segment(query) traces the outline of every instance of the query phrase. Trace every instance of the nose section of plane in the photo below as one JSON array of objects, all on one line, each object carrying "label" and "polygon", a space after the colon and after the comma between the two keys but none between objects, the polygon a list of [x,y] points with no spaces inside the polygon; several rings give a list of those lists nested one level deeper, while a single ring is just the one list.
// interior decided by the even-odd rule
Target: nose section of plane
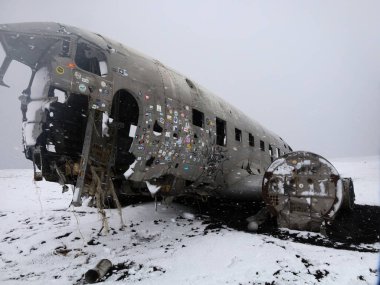
[{"label": "nose section of plane", "polygon": [[26,22],[22,23],[8,23],[0,24],[0,31],[3,31],[15,33],[43,33],[60,32],[59,30],[62,25],[58,23],[52,22]]},{"label": "nose section of plane", "polygon": [[32,69],[37,69],[45,57],[49,55],[50,49],[56,44],[62,42],[62,38],[67,37],[70,33],[66,31],[65,27],[57,23],[17,23],[15,24],[0,24],[0,43],[5,53],[5,57],[0,68],[0,85],[7,87],[9,87],[4,81],[4,76],[12,60],[18,61],[28,66]]}]

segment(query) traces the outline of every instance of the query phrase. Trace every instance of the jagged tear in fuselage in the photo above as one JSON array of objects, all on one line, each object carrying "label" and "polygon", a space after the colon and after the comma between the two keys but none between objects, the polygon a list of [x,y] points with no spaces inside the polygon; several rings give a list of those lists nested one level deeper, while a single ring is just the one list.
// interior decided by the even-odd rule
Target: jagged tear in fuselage
[{"label": "jagged tear in fuselage", "polygon": [[[74,184],[78,173],[77,169],[80,159],[83,146],[88,110],[88,97],[78,94],[69,94],[65,102],[56,102],[50,103],[50,106],[42,111],[42,122],[25,123],[27,126],[31,124],[40,124],[41,128],[41,132],[38,136],[34,145],[25,143],[25,149],[26,157],[36,163],[45,179],[49,181],[58,182],[60,178],[60,172],[64,173],[65,179],[59,182]],[[33,134],[29,134],[24,131],[24,141],[26,142],[28,137],[33,137]]]},{"label": "jagged tear in fuselage", "polygon": [[[74,71],[77,65],[89,73],[101,76],[102,68],[98,54],[91,54],[95,49],[87,48],[83,40],[77,44],[77,36],[73,36],[63,29],[60,33],[55,33],[52,29],[56,24],[43,29],[38,25],[23,32],[18,31],[19,24],[2,26],[5,30],[0,32],[0,40],[6,56],[0,70],[0,83],[5,86],[4,76],[9,66],[13,60],[19,61],[29,67],[32,71],[28,86],[26,86],[20,97],[23,120],[22,124],[24,149],[26,158],[32,160],[37,168],[42,171],[42,175],[47,181],[75,184],[78,173],[84,141],[86,127],[90,104],[90,98],[88,94],[90,87],[83,89],[84,83],[88,84],[91,79]],[[72,83],[74,77],[79,82],[75,89]]]}]

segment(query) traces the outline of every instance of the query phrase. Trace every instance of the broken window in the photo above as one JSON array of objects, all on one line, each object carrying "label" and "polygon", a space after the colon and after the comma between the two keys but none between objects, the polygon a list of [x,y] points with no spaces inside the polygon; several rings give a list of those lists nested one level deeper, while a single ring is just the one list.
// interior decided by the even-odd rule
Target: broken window
[{"label": "broken window", "polygon": [[101,51],[93,46],[83,41],[82,42],[78,42],[77,49],[75,57],[75,61],[78,67],[86,71],[90,72],[99,76],[105,76],[108,74],[108,70],[106,60],[105,54]]},{"label": "broken window", "polygon": [[204,113],[195,109],[193,109],[192,112],[193,124],[196,126],[203,128],[204,126]]},{"label": "broken window", "polygon": [[49,97],[55,97],[58,103],[65,103],[67,99],[66,92],[63,91],[59,89],[51,87],[48,94]]},{"label": "broken window", "polygon": [[[9,63],[9,68],[1,71],[0,78],[0,83],[5,84],[6,86],[10,85],[18,91],[15,92],[21,94],[25,88],[28,84],[31,78],[32,72],[31,68],[25,64],[15,60],[11,60]],[[1,59],[2,55],[0,53],[0,67],[1,63],[6,64]],[[43,82],[40,83],[42,89],[44,87]],[[5,54],[4,55],[4,61],[6,61]],[[39,94],[39,96],[43,96],[45,94]],[[6,72],[4,73],[1,72]]]},{"label": "broken window", "polygon": [[223,119],[216,118],[216,134],[217,132],[216,144],[222,146],[226,146],[226,121],[222,120]]},{"label": "broken window", "polygon": [[159,134],[161,134],[163,130],[163,128],[158,124],[157,120],[156,120],[153,127],[153,132],[155,132]]},{"label": "broken window", "polygon": [[235,140],[241,142],[242,140],[242,133],[240,129],[235,128]]},{"label": "broken window", "polygon": [[254,137],[250,132],[249,135],[249,145],[253,147],[255,145],[254,142]]},{"label": "broken window", "polygon": [[269,154],[272,158],[273,154],[273,149],[271,145],[269,145]]},{"label": "broken window", "polygon": [[264,141],[260,140],[260,147],[261,151],[265,151],[265,145]]}]

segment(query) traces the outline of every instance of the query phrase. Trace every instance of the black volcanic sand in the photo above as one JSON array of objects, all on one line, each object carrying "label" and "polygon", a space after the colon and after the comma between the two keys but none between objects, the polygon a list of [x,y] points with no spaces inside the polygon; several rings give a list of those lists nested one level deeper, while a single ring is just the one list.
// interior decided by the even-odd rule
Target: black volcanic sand
[{"label": "black volcanic sand", "polygon": [[[369,245],[380,241],[380,207],[376,206],[362,205],[355,205],[354,211],[340,211],[332,223],[326,226],[326,236],[314,233],[294,231],[289,232],[285,229],[279,229],[277,228],[275,219],[268,218],[259,228],[257,233],[268,235],[284,240],[290,240],[301,243],[341,249],[370,252],[376,252],[379,250]],[[247,231],[247,218],[256,214],[265,204],[257,202],[232,202],[227,200],[217,199],[210,199],[204,203],[188,198],[182,198],[175,201],[188,206],[190,206],[200,214],[208,225],[205,229],[206,235],[208,231],[227,227],[241,231]]]},{"label": "black volcanic sand", "polygon": [[[326,226],[326,236],[310,232],[291,231],[277,228],[276,220],[268,218],[263,224],[259,226],[257,233],[268,235],[284,240],[289,240],[306,244],[322,246],[334,248],[368,252],[376,252],[380,251],[370,245],[380,241],[380,206],[359,205],[355,205],[354,210],[350,211],[341,210],[332,223]],[[192,208],[204,221],[203,223],[207,225],[204,232],[206,234],[211,231],[217,231],[223,228],[228,228],[236,230],[248,232],[247,227],[248,223],[246,219],[254,215],[265,206],[263,202],[251,202],[233,201],[224,199],[210,198],[205,202],[189,197],[182,197],[174,200],[179,203]],[[129,196],[121,201],[123,206],[131,205],[132,206],[154,200],[150,197],[137,196],[133,197]]]}]

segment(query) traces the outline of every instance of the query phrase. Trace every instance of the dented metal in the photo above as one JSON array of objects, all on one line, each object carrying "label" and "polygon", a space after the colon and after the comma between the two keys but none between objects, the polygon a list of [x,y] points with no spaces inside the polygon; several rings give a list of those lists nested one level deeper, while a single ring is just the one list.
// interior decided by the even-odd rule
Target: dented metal
[{"label": "dented metal", "polygon": [[[20,97],[23,116],[24,155],[35,163],[37,178],[39,170],[46,180],[75,185],[73,204],[80,205],[82,196],[96,196],[100,190],[103,196],[111,196],[111,187],[120,195],[160,195],[166,197],[184,195],[215,196],[254,200],[261,199],[261,182],[265,171],[272,162],[292,151],[284,140],[190,79],[167,67],[157,60],[144,56],[130,48],[101,36],[77,28],[55,23],[0,24],[0,41],[4,49],[6,56],[0,68],[0,85],[7,86],[3,78],[13,59],[29,66],[32,72],[29,84]],[[335,198],[331,192],[326,200]]]},{"label": "dented metal", "polygon": [[319,231],[324,222],[331,220],[335,217],[342,205],[344,200],[349,199],[349,193],[345,189],[349,187],[349,183],[343,183],[343,179],[339,175],[337,171],[330,162],[318,155],[308,152],[297,151],[286,154],[281,158],[273,162],[266,171],[263,180],[263,198],[272,214],[277,217],[278,226],[303,230]]}]

